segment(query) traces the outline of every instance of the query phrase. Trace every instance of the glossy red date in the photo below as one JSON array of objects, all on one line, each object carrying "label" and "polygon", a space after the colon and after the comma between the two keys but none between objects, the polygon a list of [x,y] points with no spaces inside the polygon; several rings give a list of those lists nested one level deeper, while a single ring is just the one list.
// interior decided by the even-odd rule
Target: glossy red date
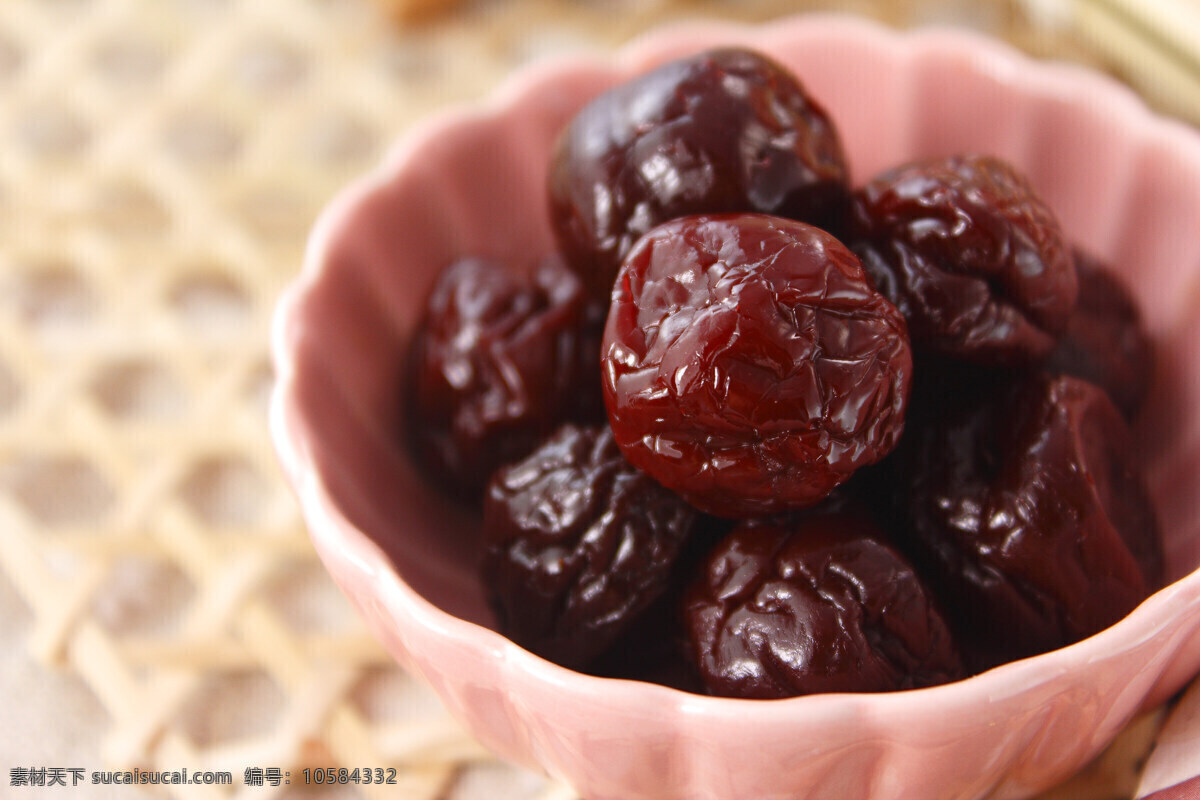
[{"label": "glossy red date", "polygon": [[602,350],[604,396],[617,442],[629,460],[700,509],[717,516],[747,517],[812,506],[864,465],[878,461],[894,447],[903,426],[912,363],[904,322],[896,308],[873,288],[856,257],[830,234],[806,224],[763,214],[688,216],[657,227],[639,242],[624,263],[615,288]]}]

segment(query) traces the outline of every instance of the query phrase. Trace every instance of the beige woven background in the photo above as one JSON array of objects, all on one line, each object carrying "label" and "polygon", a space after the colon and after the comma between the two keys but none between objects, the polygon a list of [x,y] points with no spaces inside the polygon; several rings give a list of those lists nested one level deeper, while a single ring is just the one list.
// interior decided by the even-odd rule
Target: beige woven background
[{"label": "beige woven background", "polygon": [[[85,787],[43,791],[77,797],[527,798],[568,800],[570,791],[489,757],[370,640],[321,570],[272,458],[265,426],[265,401],[271,382],[266,336],[275,295],[298,270],[308,227],[323,203],[347,180],[367,169],[404,127],[436,107],[479,97],[518,65],[560,50],[609,49],[656,22],[691,15],[758,20],[803,8],[832,7],[875,15],[897,25],[948,20],[996,32],[1032,52],[1097,62],[1103,55],[1066,33],[1036,25],[1008,2],[941,3],[656,2],[652,0],[498,0],[447,7],[425,0],[425,21],[410,19],[419,0],[3,0],[0,7],[0,764],[0,796],[43,796],[42,791],[9,787],[11,768],[53,767],[230,770],[235,787],[146,791]],[[1127,797],[1158,718],[1137,724],[1116,754],[1055,796],[1093,799]],[[315,788],[297,785],[301,767],[397,767],[400,786]],[[244,786],[246,767],[291,769],[293,785]]]}]

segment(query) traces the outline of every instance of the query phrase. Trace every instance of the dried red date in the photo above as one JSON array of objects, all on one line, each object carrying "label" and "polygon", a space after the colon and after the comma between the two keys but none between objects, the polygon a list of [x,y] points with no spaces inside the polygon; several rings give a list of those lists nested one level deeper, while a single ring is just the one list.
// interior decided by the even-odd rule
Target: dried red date
[{"label": "dried red date", "polygon": [[912,362],[903,319],[893,305],[873,289],[857,258],[830,234],[806,224],[762,214],[685,217],[660,226],[643,238],[626,259],[615,287],[602,350],[604,396],[617,442],[629,460],[705,512],[727,517],[757,516],[814,505],[859,468],[880,459],[892,449],[902,429]]},{"label": "dried red date", "polygon": [[1045,364],[1047,370],[1083,378],[1103,388],[1128,420],[1133,419],[1141,408],[1153,381],[1155,370],[1155,353],[1153,345],[1142,324],[1140,311],[1124,284],[1104,264],[1084,252],[1076,250],[1074,258],[1079,281],[1079,298],[1065,332]]},{"label": "dried red date", "polygon": [[442,274],[428,300],[423,319],[414,339],[410,433],[423,464],[447,485],[470,492],[474,499],[496,467],[524,456],[574,411],[583,376],[580,352],[584,310],[581,287],[574,275],[553,258],[543,263],[530,280],[521,280],[494,262],[469,257],[452,264]]},{"label": "dried red date", "polygon": [[821,692],[876,692],[931,686],[962,677],[962,667],[946,623],[911,565],[883,539],[873,524],[852,513],[807,517],[790,525],[743,524],[716,546],[685,598],[685,615],[697,665],[710,691],[716,695],[753,698],[777,698]]},{"label": "dried red date", "polygon": [[696,517],[688,505],[626,462],[606,427],[587,428],[565,425],[524,460],[500,469],[491,480],[484,504],[485,557],[483,573],[502,631],[519,644],[548,659],[567,666],[583,667],[604,651],[669,587],[674,566]]},{"label": "dried red date", "polygon": [[1045,357],[1065,328],[1077,297],[1077,282],[1071,255],[1055,216],[1017,171],[999,159],[980,156],[962,156],[907,165],[881,174],[855,193],[848,225],[853,246],[882,292],[898,306],[908,321],[914,347],[982,363],[1012,364],[1027,363]]},{"label": "dried red date", "polygon": [[575,392],[574,411],[569,419],[585,424],[599,424],[607,421],[601,385],[600,353],[609,305],[607,300],[602,303],[594,300],[585,300],[579,346],[578,369],[574,372],[578,383]]},{"label": "dried red date", "polygon": [[942,595],[944,605],[979,668],[1051,650],[1089,636],[1121,619],[1161,583],[1161,548],[1153,507],[1133,460],[1131,438],[1122,417],[1101,389],[1079,379],[1035,374],[978,406],[949,409],[942,419],[913,427],[900,454],[897,474],[907,477],[899,488],[910,529],[913,556]]},{"label": "dried red date", "polygon": [[552,224],[571,265],[580,272],[592,298],[607,301],[619,263],[637,238],[657,224],[686,214],[749,211],[779,214],[828,226],[841,217],[848,199],[847,171],[836,130],[821,107],[815,103],[787,70],[763,56],[743,49],[718,49],[664,65],[598,97],[574,118],[561,137],[551,160],[549,187]]},{"label": "dried red date", "polygon": [[733,528],[734,522],[700,514],[693,524],[689,537],[677,559],[670,584],[661,596],[650,605],[610,647],[588,666],[588,673],[606,677],[647,681],[699,694],[707,693],[692,657],[682,615],[682,598],[690,580],[712,549]]}]

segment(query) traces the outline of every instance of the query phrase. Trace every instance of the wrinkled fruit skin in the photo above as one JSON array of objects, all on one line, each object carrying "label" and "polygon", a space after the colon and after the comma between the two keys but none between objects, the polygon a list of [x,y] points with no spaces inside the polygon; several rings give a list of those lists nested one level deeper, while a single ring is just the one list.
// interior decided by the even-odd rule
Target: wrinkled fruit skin
[{"label": "wrinkled fruit skin", "polygon": [[734,528],[735,522],[699,514],[692,526],[689,537],[677,559],[668,587],[621,635],[606,651],[588,665],[587,672],[596,676],[647,681],[698,694],[708,694],[692,657],[683,617],[683,597],[692,577],[717,543]]},{"label": "wrinkled fruit skin", "polygon": [[[565,419],[572,416],[580,386],[588,380],[581,357],[581,334],[585,317],[580,281],[557,260],[546,260],[530,279],[521,279],[498,264],[478,257],[457,261],[443,271],[426,304],[425,313],[414,339],[410,407],[410,435],[422,463],[437,480],[468,497],[477,498],[494,470],[527,454]],[[597,369],[595,355],[589,369]]]},{"label": "wrinkled fruit skin", "polygon": [[602,383],[610,422],[619,445],[630,461],[706,513],[731,518],[758,516],[814,505],[861,467],[877,461],[893,449],[903,427],[912,363],[904,322],[896,308],[874,289],[856,257],[830,234],[806,224],[762,214],[683,217],[660,226],[639,241],[624,263],[615,287],[602,349]]},{"label": "wrinkled fruit skin", "polygon": [[1076,301],[1078,286],[1071,253],[1053,212],[1036,196],[1028,182],[1007,163],[991,157],[968,155],[906,165],[878,176],[853,195],[848,238],[882,292],[898,306],[908,321],[913,347],[980,363],[1011,365],[1029,363],[1047,355],[1065,328]]},{"label": "wrinkled fruit skin", "polygon": [[1122,417],[1102,390],[1078,378],[1035,374],[977,406],[948,409],[941,421],[912,427],[898,458],[900,508],[906,510],[912,557],[937,590],[956,627],[960,643],[979,669],[1065,646],[1093,634],[1123,618],[1162,582],[1162,551],[1153,505],[1134,462],[1130,433]]},{"label": "wrinkled fruit skin", "polygon": [[606,650],[670,585],[673,568],[694,522],[695,513],[687,504],[626,462],[607,428],[565,425],[525,459],[499,470],[490,482],[484,504],[485,559],[482,573],[503,633],[527,649],[561,665],[580,669]]},{"label": "wrinkled fruit skin", "polygon": [[842,217],[848,200],[847,170],[838,135],[823,109],[812,100],[789,72],[764,56],[741,49],[719,49],[664,65],[598,97],[574,118],[559,139],[550,164],[549,191],[552,224],[565,255],[583,279],[592,298],[607,301],[618,267],[635,240],[659,223],[687,214],[753,211],[776,214],[827,225]]},{"label": "wrinkled fruit skin", "polygon": [[743,524],[717,545],[686,596],[685,614],[697,664],[710,693],[725,697],[778,698],[822,692],[879,692],[931,686],[960,678],[964,673],[948,627],[912,566],[882,539],[876,526],[854,513],[810,517],[790,524]]},{"label": "wrinkled fruit skin", "polygon": [[1135,418],[1142,407],[1155,376],[1155,348],[1142,323],[1140,311],[1124,284],[1102,262],[1076,249],[1074,258],[1079,282],[1078,301],[1065,332],[1044,365],[1048,371],[1081,377],[1103,388],[1128,420]]}]

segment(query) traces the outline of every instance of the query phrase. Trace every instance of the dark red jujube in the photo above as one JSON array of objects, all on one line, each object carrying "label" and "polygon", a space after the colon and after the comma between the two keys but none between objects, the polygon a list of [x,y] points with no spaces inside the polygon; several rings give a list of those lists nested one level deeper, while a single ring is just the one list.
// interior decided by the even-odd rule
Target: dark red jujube
[{"label": "dark red jujube", "polygon": [[523,460],[498,470],[490,482],[484,504],[485,559],[482,573],[502,630],[517,643],[559,664],[581,668],[610,647],[671,584],[672,573],[697,516],[685,502],[630,465],[621,455],[608,428],[565,425]]},{"label": "dark red jujube", "polygon": [[912,556],[939,593],[977,669],[1071,644],[1118,621],[1161,584],[1163,567],[1161,546],[1153,504],[1134,460],[1132,439],[1122,416],[1101,389],[1076,377],[1035,374],[972,405],[947,409],[940,419],[928,418],[913,429],[897,459],[899,507],[907,518]]},{"label": "dark red jujube", "polygon": [[989,156],[965,155],[904,165],[879,175],[855,193],[848,225],[848,239],[879,287],[905,314],[914,347],[976,362],[1012,365],[1028,363],[1046,356],[1064,330],[1077,298],[1077,282],[1071,254],[1056,217],[1019,172],[1006,162]]},{"label": "dark red jujube", "polygon": [[412,355],[409,435],[423,464],[433,476],[474,503],[495,468],[526,455],[565,419],[578,419],[585,405],[580,399],[589,391],[599,394],[595,378],[599,355],[584,350],[585,309],[580,281],[555,258],[545,260],[529,278],[522,278],[488,258],[463,258],[444,269],[431,293],[415,337]]},{"label": "dark red jujube", "polygon": [[708,513],[726,517],[747,517],[812,506],[864,465],[878,461],[893,448],[902,430],[912,362],[903,320],[894,306],[874,289],[857,258],[830,234],[807,224],[764,215],[746,214],[685,217],[659,226],[639,241],[624,263],[615,287],[602,350],[604,399],[618,444],[631,462]]},{"label": "dark red jujube", "polygon": [[824,111],[785,68],[760,53],[725,47],[668,63],[598,96],[575,116],[561,135],[551,159],[549,177],[550,219],[564,253],[583,279],[591,298],[607,302],[618,267],[633,243],[653,226],[686,214],[748,211],[777,214],[828,226],[840,223],[848,201],[847,169],[837,132]]},{"label": "dark red jujube", "polygon": [[710,692],[732,697],[775,698],[823,692],[879,692],[931,686],[963,677],[962,666],[949,629],[929,593],[908,561],[884,541],[879,530],[863,516],[844,513],[809,517],[787,524],[743,524],[717,545],[686,595],[684,612],[696,664]]},{"label": "dark red jujube", "polygon": [[1143,324],[1139,308],[1124,283],[1100,260],[1076,248],[1074,257],[1079,283],[1078,301],[1064,333],[1043,366],[1049,371],[1081,377],[1103,388],[1128,420],[1138,416],[1152,385],[1156,370],[1156,357],[1154,345]]}]

